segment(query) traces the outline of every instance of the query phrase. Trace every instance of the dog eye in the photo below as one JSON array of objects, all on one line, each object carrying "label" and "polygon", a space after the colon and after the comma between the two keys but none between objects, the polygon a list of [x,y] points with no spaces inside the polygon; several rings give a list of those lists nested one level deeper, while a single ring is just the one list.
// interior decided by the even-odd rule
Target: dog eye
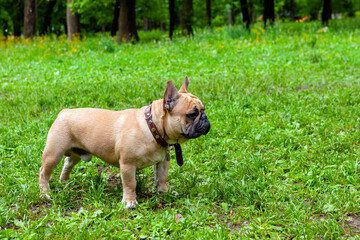
[{"label": "dog eye", "polygon": [[195,112],[187,114],[186,113],[186,117],[187,117],[191,119],[195,119],[198,115],[198,111],[195,111]]},{"label": "dog eye", "polygon": [[191,119],[195,119],[197,117],[197,113],[192,113],[190,114],[186,114],[187,117]]}]

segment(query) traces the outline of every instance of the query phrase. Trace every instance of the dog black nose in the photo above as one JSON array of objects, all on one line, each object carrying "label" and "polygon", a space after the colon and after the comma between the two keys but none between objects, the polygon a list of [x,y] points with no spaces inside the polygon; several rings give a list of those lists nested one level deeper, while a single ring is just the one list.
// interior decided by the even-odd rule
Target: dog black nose
[{"label": "dog black nose", "polygon": [[211,125],[209,121],[207,121],[208,125],[207,123],[207,129],[206,127],[205,131],[203,135],[205,135],[210,131]]},{"label": "dog black nose", "polygon": [[203,135],[205,135],[210,131],[211,125],[205,113],[204,112],[201,116],[200,120],[203,121],[204,131]]}]

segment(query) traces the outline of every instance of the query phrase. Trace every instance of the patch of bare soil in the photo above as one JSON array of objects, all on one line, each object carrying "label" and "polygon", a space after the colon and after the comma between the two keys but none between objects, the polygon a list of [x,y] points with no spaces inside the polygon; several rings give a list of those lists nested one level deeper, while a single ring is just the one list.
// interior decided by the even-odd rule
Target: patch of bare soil
[{"label": "patch of bare soil", "polygon": [[[342,221],[342,226],[345,231],[351,236],[355,235],[359,235],[360,233],[360,217],[353,214],[348,214]],[[347,235],[346,237],[348,237]]]},{"label": "patch of bare soil", "polygon": [[107,166],[105,167],[97,166],[98,171],[97,174],[104,173],[102,172],[106,172],[111,169]]},{"label": "patch of bare soil", "polygon": [[302,85],[298,85],[294,88],[296,88],[296,91],[298,91],[310,89],[310,87],[308,86]]},{"label": "patch of bare soil", "polygon": [[326,220],[329,218],[324,214],[320,214],[318,215],[312,216],[308,219],[312,221]]},{"label": "patch of bare soil", "polygon": [[115,174],[111,174],[109,178],[107,180],[108,184],[112,187],[116,187],[117,184],[118,186],[121,182],[121,178],[119,177],[117,177],[117,173],[113,173]]},{"label": "patch of bare soil", "polygon": [[77,205],[77,206],[72,207],[66,210],[63,214],[64,217],[68,217],[71,215],[69,214],[76,213],[80,210],[82,206],[81,205]]},{"label": "patch of bare soil", "polygon": [[31,213],[32,211],[33,217],[36,221],[37,220],[46,215],[42,213],[42,209],[45,208],[47,209],[52,207],[52,204],[46,201],[41,201],[39,202],[30,204],[27,208]]},{"label": "patch of bare soil", "polygon": [[21,228],[17,226],[15,226],[15,225],[11,223],[8,223],[4,226],[0,226],[0,230],[11,229],[17,230]]},{"label": "patch of bare soil", "polygon": [[[242,227],[246,226],[250,223],[247,221],[242,221],[238,223],[234,223],[229,220],[227,215],[218,215],[217,218],[226,224],[230,231],[234,231],[235,229],[239,234],[240,232]],[[244,229],[243,231],[240,233],[244,233]]]},{"label": "patch of bare soil", "polygon": [[[352,213],[348,213],[345,217],[339,219],[339,222],[341,222],[343,230],[346,232],[346,235],[342,237],[348,238],[352,236],[359,236],[360,234],[360,217]],[[318,214],[320,215],[316,215],[309,218],[312,221],[326,220],[329,218],[324,214]]]}]

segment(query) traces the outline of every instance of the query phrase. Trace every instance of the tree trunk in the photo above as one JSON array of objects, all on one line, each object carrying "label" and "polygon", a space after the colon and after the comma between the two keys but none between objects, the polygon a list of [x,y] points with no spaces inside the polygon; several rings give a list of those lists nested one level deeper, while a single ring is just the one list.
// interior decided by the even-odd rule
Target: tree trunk
[{"label": "tree trunk", "polygon": [[21,35],[21,26],[20,22],[16,19],[14,20],[13,21],[13,26],[14,30],[13,35],[16,37],[20,37]]},{"label": "tree trunk", "polygon": [[193,13],[193,0],[183,0],[182,5],[182,20],[181,18],[182,24],[182,29],[183,35],[193,35],[192,23]]},{"label": "tree trunk", "polygon": [[256,21],[256,10],[252,1],[249,1],[248,6],[249,6],[250,16],[250,22]]},{"label": "tree trunk", "polygon": [[145,32],[149,30],[149,22],[148,18],[144,18],[143,21],[143,27]]},{"label": "tree trunk", "polygon": [[24,38],[34,37],[32,36],[36,35],[37,21],[37,11],[36,0],[25,0],[24,5]]},{"label": "tree trunk", "polygon": [[65,19],[61,21],[61,23],[64,27],[65,34],[67,35],[68,34],[67,23],[67,19]]},{"label": "tree trunk", "polygon": [[50,26],[51,24],[52,15],[54,7],[56,3],[56,0],[50,0],[47,5],[44,21],[42,27],[41,35],[45,35],[48,31],[51,32]]},{"label": "tree trunk", "polygon": [[8,23],[8,22],[9,21],[5,20],[4,25],[3,31],[3,35],[6,39],[8,36],[9,29],[7,28],[9,28]]},{"label": "tree trunk", "polygon": [[355,15],[356,9],[354,5],[356,3],[351,1],[346,1],[345,5],[344,3],[344,8],[347,9],[347,16],[353,18],[351,17],[355,17]]},{"label": "tree trunk", "polygon": [[[72,40],[74,36],[79,35],[80,35],[80,15],[77,13],[72,12],[68,6],[67,9],[67,28],[68,40]],[[71,0],[67,0],[68,3],[70,3],[73,1]]]},{"label": "tree trunk", "polygon": [[18,1],[15,8],[16,10],[14,11],[16,11],[12,18],[13,26],[14,31],[13,34],[15,37],[20,37],[21,35],[21,28],[22,24],[24,21],[24,11],[20,10],[21,7],[22,9],[22,3],[25,3],[22,1]]},{"label": "tree trunk", "polygon": [[112,37],[115,36],[117,31],[119,27],[119,22],[120,6],[120,0],[116,0],[114,8],[114,16],[112,25],[111,34]]},{"label": "tree trunk", "polygon": [[318,19],[318,14],[319,16],[320,7],[319,9],[317,8],[314,8],[310,9],[310,21],[314,21]]},{"label": "tree trunk", "polygon": [[266,27],[267,20],[269,20],[271,24],[272,25],[273,25],[275,20],[274,7],[274,0],[264,0],[264,10],[263,15],[264,27]]},{"label": "tree trunk", "polygon": [[232,25],[232,13],[230,9],[228,11],[228,25]]},{"label": "tree trunk", "polygon": [[290,15],[291,21],[295,21],[295,5],[294,0],[290,0]]},{"label": "tree trunk", "polygon": [[101,26],[102,34],[104,36],[105,36],[106,28],[104,22]]},{"label": "tree trunk", "polygon": [[175,28],[175,0],[169,0],[169,16],[170,20],[169,25],[169,38],[172,39],[174,30]]},{"label": "tree trunk", "polygon": [[137,33],[136,22],[135,1],[136,0],[121,0],[120,2],[120,6],[119,27],[119,31],[117,41],[120,42],[124,40],[127,42],[132,41],[132,42],[136,41],[140,41]]},{"label": "tree trunk", "polygon": [[241,7],[243,18],[243,22],[246,23],[246,27],[248,30],[251,22],[251,21],[249,13],[249,9],[248,7],[247,0],[240,0]]},{"label": "tree trunk", "polygon": [[331,19],[332,9],[331,0],[324,0],[323,3],[323,9],[321,17],[322,19],[322,23],[324,26],[328,26],[329,20]]},{"label": "tree trunk", "polygon": [[206,0],[206,10],[207,22],[208,26],[211,26],[211,0]]},{"label": "tree trunk", "polygon": [[160,31],[164,32],[165,28],[165,24],[162,22],[160,22],[160,26],[158,27],[160,27]]}]

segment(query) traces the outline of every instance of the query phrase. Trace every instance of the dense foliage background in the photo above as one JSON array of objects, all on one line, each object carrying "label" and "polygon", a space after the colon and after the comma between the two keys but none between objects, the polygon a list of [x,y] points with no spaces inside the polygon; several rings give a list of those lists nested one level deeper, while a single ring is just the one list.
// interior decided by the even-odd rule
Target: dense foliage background
[{"label": "dense foliage background", "polygon": [[[78,13],[80,17],[81,29],[82,33],[90,33],[102,31],[110,31],[114,23],[114,8],[116,4],[117,0],[73,0],[69,5],[73,11]],[[54,33],[58,35],[67,32],[66,19],[66,10],[67,4],[65,0],[24,0],[37,2],[37,34]],[[138,29],[151,30],[158,29],[165,31],[169,29],[169,0],[137,0],[135,8],[136,14],[136,25]],[[293,11],[293,20],[298,20],[307,16],[311,20],[319,19],[323,8],[323,0],[275,0],[274,5],[275,17],[280,21],[287,21],[291,20]],[[0,25],[3,35],[17,35],[14,31],[18,28],[22,29],[24,22],[24,1],[22,0],[0,0]],[[211,25],[217,27],[229,24],[242,24],[243,20],[240,1],[228,0],[211,0]],[[360,1],[356,0],[346,0],[338,1],[330,0],[332,7],[332,12],[334,17],[354,17],[356,12],[360,9]],[[207,26],[206,1],[200,0],[192,0],[193,12],[192,23],[194,27],[203,27]],[[251,18],[254,21],[263,15],[264,9],[264,0],[248,0],[247,2]],[[179,29],[182,16],[183,0],[174,0],[175,6],[175,24]],[[50,19],[50,25],[46,22]]]}]

